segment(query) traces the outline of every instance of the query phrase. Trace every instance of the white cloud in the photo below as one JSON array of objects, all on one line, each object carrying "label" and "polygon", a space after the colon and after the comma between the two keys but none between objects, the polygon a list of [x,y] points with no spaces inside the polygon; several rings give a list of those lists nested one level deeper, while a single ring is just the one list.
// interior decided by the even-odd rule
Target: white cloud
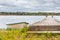
[{"label": "white cloud", "polygon": [[[60,0],[0,0],[0,4],[1,8],[0,6],[0,11],[18,11],[16,10],[23,11],[28,11],[26,10],[30,11],[32,10],[35,11],[46,11],[44,10],[48,11],[51,10],[51,12],[53,8],[53,10],[57,10],[54,8],[59,7],[60,7]],[[48,9],[45,9],[46,8]],[[3,10],[4,9],[6,10]]]}]

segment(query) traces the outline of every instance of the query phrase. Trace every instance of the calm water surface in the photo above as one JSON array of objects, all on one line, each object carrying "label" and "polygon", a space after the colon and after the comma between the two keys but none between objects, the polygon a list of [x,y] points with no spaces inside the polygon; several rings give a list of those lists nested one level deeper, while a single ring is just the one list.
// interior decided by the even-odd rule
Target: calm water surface
[{"label": "calm water surface", "polygon": [[[27,22],[31,24],[32,23],[43,20],[43,19],[47,17],[45,16],[0,16],[0,28],[6,28],[6,24],[14,23],[21,22]],[[60,21],[60,16],[55,16],[53,17]]]}]

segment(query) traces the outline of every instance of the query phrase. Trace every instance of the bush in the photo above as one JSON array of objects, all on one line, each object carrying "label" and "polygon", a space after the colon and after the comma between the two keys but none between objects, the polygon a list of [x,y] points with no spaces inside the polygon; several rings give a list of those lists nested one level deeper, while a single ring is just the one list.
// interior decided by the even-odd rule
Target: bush
[{"label": "bush", "polygon": [[58,34],[48,33],[38,33],[40,34],[36,33],[37,34],[31,33],[28,35],[27,31],[28,29],[29,28],[25,27],[21,29],[10,29],[4,30],[0,30],[0,40],[60,40],[60,32],[59,34],[57,33]]}]

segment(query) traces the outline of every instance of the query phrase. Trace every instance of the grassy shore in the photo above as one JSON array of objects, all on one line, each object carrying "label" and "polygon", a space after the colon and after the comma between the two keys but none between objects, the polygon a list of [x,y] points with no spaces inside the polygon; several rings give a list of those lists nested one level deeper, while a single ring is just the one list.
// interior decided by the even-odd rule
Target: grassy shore
[{"label": "grassy shore", "polygon": [[60,40],[60,34],[59,34],[55,33],[57,34],[49,33],[41,33],[37,34],[37,33],[32,34],[34,33],[30,34],[32,33],[28,34],[27,32],[27,28],[22,28],[24,29],[19,30],[21,29],[13,29],[9,30],[11,29],[5,30],[0,30],[0,40]]}]

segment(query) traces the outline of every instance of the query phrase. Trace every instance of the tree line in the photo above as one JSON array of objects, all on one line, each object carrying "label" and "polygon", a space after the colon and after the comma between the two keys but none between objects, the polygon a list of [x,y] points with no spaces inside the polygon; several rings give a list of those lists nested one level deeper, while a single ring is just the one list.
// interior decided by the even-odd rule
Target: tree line
[{"label": "tree line", "polygon": [[50,12],[52,13],[48,12],[0,12],[0,15],[39,15],[37,16],[42,15],[60,15],[60,13],[58,13]]}]

